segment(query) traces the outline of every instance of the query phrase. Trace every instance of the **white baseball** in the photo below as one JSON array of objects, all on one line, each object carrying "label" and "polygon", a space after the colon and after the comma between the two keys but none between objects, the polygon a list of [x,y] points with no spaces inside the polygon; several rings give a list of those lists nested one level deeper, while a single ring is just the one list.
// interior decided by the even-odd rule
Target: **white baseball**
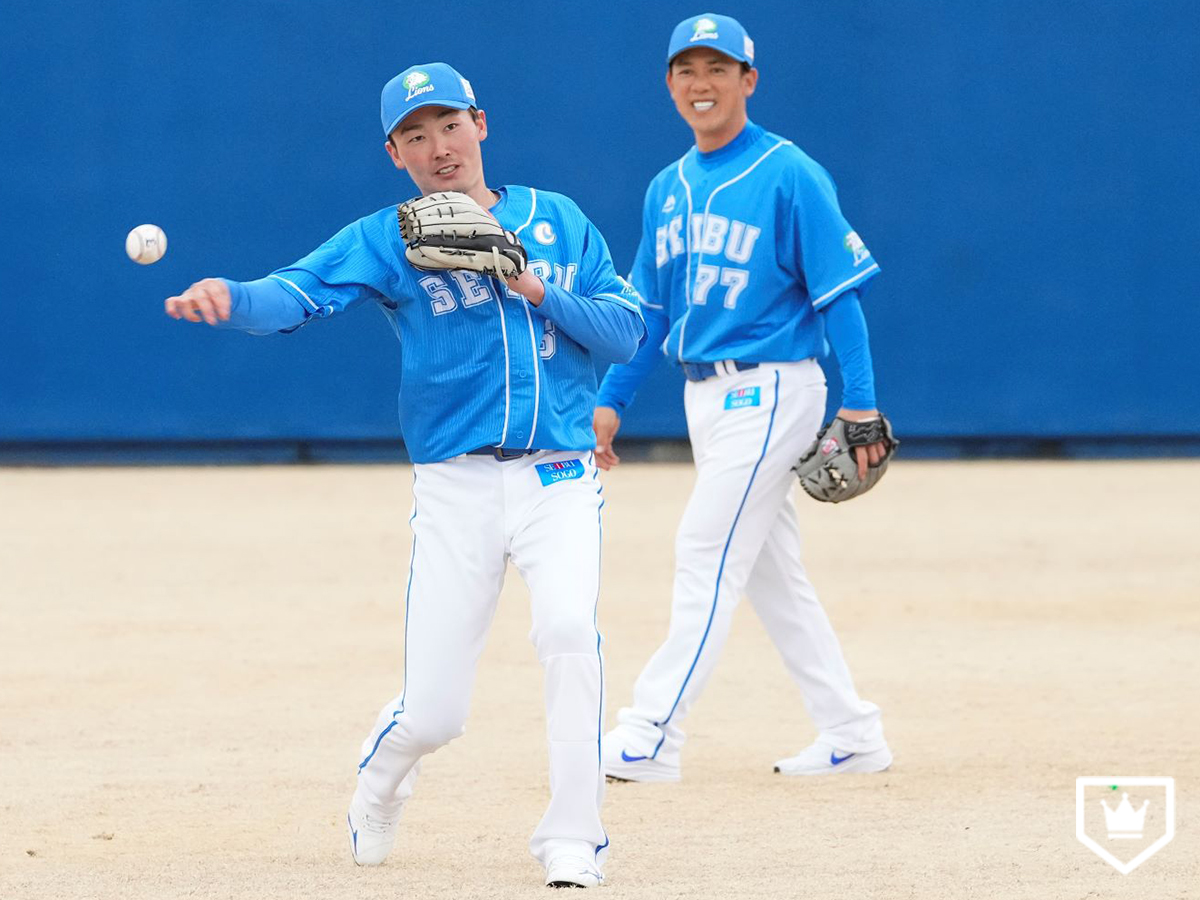
[{"label": "white baseball", "polygon": [[126,239],[126,252],[130,259],[142,265],[148,265],[156,262],[163,257],[167,248],[167,239],[163,230],[155,224],[143,224],[136,227],[129,232]]}]

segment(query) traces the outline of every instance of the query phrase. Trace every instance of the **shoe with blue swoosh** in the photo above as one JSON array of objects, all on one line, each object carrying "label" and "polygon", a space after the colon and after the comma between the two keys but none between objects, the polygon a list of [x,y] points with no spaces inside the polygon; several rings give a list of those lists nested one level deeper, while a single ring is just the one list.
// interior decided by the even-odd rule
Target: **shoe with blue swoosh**
[{"label": "shoe with blue swoosh", "polygon": [[619,732],[612,732],[602,740],[602,758],[605,775],[611,780],[626,782],[678,782],[681,777],[679,767],[656,759],[642,750],[628,746]]},{"label": "shoe with blue swoosh", "polygon": [[864,752],[843,751],[824,741],[818,741],[795,756],[777,761],[774,767],[774,772],[789,775],[866,774],[884,771],[890,767],[893,757],[886,744],[879,748]]},{"label": "shoe with blue swoosh", "polygon": [[583,857],[568,854],[556,856],[550,860],[547,866],[546,885],[555,888],[577,888],[598,887],[604,878],[594,862]]},{"label": "shoe with blue swoosh", "polygon": [[399,819],[399,813],[392,817],[385,817],[369,811],[369,805],[356,793],[352,799],[347,817],[347,822],[352,855],[356,864],[362,866],[378,866],[384,861],[395,844]]}]

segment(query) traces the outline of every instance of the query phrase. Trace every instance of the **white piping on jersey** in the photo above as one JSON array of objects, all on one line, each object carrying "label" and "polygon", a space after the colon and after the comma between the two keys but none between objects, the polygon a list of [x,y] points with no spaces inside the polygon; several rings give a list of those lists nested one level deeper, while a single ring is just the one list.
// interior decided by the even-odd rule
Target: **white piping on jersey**
[{"label": "white piping on jersey", "polygon": [[314,312],[319,312],[320,308],[314,303],[308,295],[293,282],[276,274],[273,274],[268,277],[274,278],[290,286],[297,291],[312,308]]},{"label": "white piping on jersey", "polygon": [[[532,364],[535,380],[535,396],[533,420],[526,449],[531,449],[535,435],[540,403],[540,364],[538,344],[527,303],[522,300],[522,304],[529,326],[533,351]],[[513,233],[518,235],[533,221],[537,206],[537,193],[535,188],[529,188],[531,197],[531,209],[527,220]],[[507,430],[507,412],[506,419],[505,434]],[[506,347],[506,365],[507,363],[507,345]],[[507,371],[506,373],[506,391],[507,389]]]},{"label": "white piping on jersey", "polygon": [[528,443],[525,449],[532,449],[537,425],[540,402],[540,363],[539,344],[529,310],[529,303],[522,303],[530,332],[532,351],[532,365],[535,381],[535,397],[534,408]]},{"label": "white piping on jersey", "polygon": [[510,373],[509,354],[507,342],[507,333],[505,321],[504,298],[507,292],[501,286],[496,295],[500,319],[505,358],[505,411],[501,438],[498,446],[503,447],[506,439],[510,412]]},{"label": "white piping on jersey", "polygon": [[528,219],[513,233],[519,235],[533,220],[537,206],[537,194],[535,189],[529,188],[531,196],[531,208]]},{"label": "white piping on jersey", "polygon": [[[710,193],[707,199],[700,227],[701,241],[706,230],[708,217],[712,200],[720,191],[745,177],[778,148],[793,143],[789,140],[783,139],[767,150],[747,168],[734,177],[721,184]],[[692,207],[690,190],[685,179],[684,186],[688,188],[688,218],[684,228],[687,239],[688,268],[687,273],[687,311],[681,326],[678,356],[680,362],[684,361],[683,352],[683,341],[687,318],[691,311],[690,290],[690,239]],[[683,161],[685,157],[680,159],[678,167],[680,178],[683,179]],[[698,267],[702,262],[704,254],[701,248],[698,261]]]},{"label": "white piping on jersey", "polygon": [[604,297],[609,298],[627,307],[636,311],[638,309],[637,305],[618,295],[611,293],[606,292],[593,295],[596,297]]},{"label": "white piping on jersey", "polygon": [[879,265],[877,263],[836,286],[812,302],[814,309],[818,306],[825,300],[837,294],[869,274],[879,269]]},{"label": "white piping on jersey", "polygon": [[691,256],[690,240],[691,232],[691,221],[693,210],[693,202],[690,186],[683,172],[683,163],[686,155],[678,160],[677,171],[678,177],[685,188],[687,207],[687,215],[684,226],[686,276],[685,281],[685,300],[686,310],[681,325],[678,360],[683,361],[682,351],[687,319],[691,308],[690,292],[691,284],[690,262]]},{"label": "white piping on jersey", "polygon": [[[507,340],[507,331],[505,321],[505,310],[504,303],[508,293],[505,285],[498,276],[492,279],[496,286],[496,296],[500,318],[505,357],[505,413],[499,446],[503,447],[506,441],[510,415],[511,399],[510,372],[510,361]],[[513,234],[517,234],[532,222],[536,209],[537,201],[536,190],[530,187],[531,203],[531,210],[528,218]],[[535,382],[535,423],[538,399],[536,381]],[[536,367],[537,360],[536,344],[534,362]],[[537,371],[535,367],[535,378],[537,378]],[[530,315],[526,309],[526,316]]]}]

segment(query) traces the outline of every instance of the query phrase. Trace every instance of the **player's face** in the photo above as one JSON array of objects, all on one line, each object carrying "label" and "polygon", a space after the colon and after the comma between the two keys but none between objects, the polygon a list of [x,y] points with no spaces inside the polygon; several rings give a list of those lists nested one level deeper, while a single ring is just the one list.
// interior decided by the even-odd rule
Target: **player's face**
[{"label": "player's face", "polygon": [[732,139],[741,128],[746,120],[746,100],[755,91],[758,75],[757,69],[743,70],[741,64],[730,57],[706,48],[693,48],[678,55],[672,62],[667,74],[668,89],[680,115],[697,135],[721,135],[731,131],[727,139]]},{"label": "player's face", "polygon": [[486,115],[478,110],[474,119],[469,111],[429,105],[419,109],[410,115],[394,130],[385,146],[396,167],[408,172],[422,194],[449,190],[470,193],[484,185],[481,143],[487,136]]}]

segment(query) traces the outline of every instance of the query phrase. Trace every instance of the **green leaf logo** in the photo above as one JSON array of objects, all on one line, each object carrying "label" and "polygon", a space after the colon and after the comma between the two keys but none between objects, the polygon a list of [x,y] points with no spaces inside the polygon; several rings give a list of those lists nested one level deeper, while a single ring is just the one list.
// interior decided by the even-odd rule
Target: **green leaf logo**
[{"label": "green leaf logo", "polygon": [[429,74],[419,71],[415,71],[406,76],[403,83],[406,88],[411,91],[416,89],[428,83],[430,80]]}]

